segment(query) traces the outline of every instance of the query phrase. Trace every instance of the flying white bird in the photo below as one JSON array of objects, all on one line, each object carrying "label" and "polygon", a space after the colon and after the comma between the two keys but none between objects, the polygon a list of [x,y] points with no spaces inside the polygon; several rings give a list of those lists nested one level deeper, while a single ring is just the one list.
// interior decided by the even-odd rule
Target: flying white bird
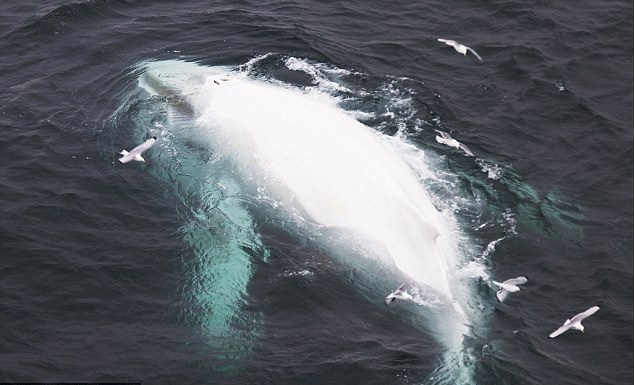
[{"label": "flying white bird", "polygon": [[154,145],[156,141],[156,137],[152,137],[136,147],[129,152],[123,149],[120,153],[122,157],[118,159],[121,163],[127,163],[133,160],[141,162],[145,162],[145,159],[140,155],[145,151]]},{"label": "flying white bird", "polygon": [[406,284],[402,284],[397,290],[388,295],[385,299],[385,304],[388,305],[392,303],[395,299],[408,300],[414,300],[412,296],[405,290],[403,289],[405,285]]},{"label": "flying white bird", "polygon": [[515,278],[509,279],[501,283],[496,281],[493,281],[494,284],[500,288],[496,294],[497,299],[502,303],[506,298],[509,292],[517,292],[521,290],[517,285],[525,284],[528,280],[525,276],[520,276]]},{"label": "flying white bird", "polygon": [[471,52],[473,54],[482,62],[482,58],[471,48],[457,42],[453,40],[441,39],[440,38],[437,40],[451,46],[458,52],[464,54],[462,55],[466,55],[467,51]]},{"label": "flying white bird", "polygon": [[438,143],[444,144],[451,147],[463,150],[467,154],[470,156],[474,156],[471,150],[466,146],[453,138],[447,133],[439,130],[435,130],[442,136],[435,136]]},{"label": "flying white bird", "polygon": [[555,331],[549,335],[549,338],[554,338],[560,335],[570,329],[580,330],[580,331],[584,332],[584,327],[581,323],[581,321],[597,312],[600,308],[598,306],[594,306],[583,312],[578,314],[571,319],[567,319],[562,326]]}]

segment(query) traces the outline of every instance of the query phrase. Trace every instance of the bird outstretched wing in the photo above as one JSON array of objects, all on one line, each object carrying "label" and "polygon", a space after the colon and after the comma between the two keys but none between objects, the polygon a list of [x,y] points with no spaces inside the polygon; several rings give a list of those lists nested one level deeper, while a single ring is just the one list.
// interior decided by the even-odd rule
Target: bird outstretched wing
[{"label": "bird outstretched wing", "polygon": [[153,146],[156,140],[155,138],[151,138],[149,139],[148,139],[143,143],[137,146],[132,150],[129,152],[134,155],[140,154],[146,150]]},{"label": "bird outstretched wing", "polygon": [[435,129],[435,131],[439,133],[442,137],[442,138],[450,140],[451,139],[453,139],[449,133],[438,130]]},{"label": "bird outstretched wing", "polygon": [[566,324],[562,326],[555,331],[549,335],[549,338],[554,338],[562,334],[571,328],[571,323],[566,323]]},{"label": "bird outstretched wing", "polygon": [[470,156],[474,156],[474,155],[470,149],[465,145],[464,144],[459,142],[459,147]]},{"label": "bird outstretched wing", "polygon": [[512,285],[515,285],[524,284],[528,282],[528,279],[524,276],[520,276],[518,277],[509,279],[504,282],[504,283]]},{"label": "bird outstretched wing", "polygon": [[440,42],[445,43],[445,44],[453,46],[457,44],[456,41],[452,40],[438,38],[437,40]]},{"label": "bird outstretched wing", "polygon": [[476,51],[471,48],[466,46],[467,50],[469,51],[476,56],[479,60],[480,61],[482,62],[483,61],[481,57],[480,56]]},{"label": "bird outstretched wing", "polygon": [[572,324],[573,323],[580,322],[586,318],[594,314],[599,310],[599,306],[594,306],[583,312],[578,314],[571,319]]}]

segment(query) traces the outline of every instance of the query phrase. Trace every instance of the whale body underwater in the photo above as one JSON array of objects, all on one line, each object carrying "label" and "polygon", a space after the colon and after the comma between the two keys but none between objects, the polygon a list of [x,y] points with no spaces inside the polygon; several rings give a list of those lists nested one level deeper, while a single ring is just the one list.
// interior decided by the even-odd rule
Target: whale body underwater
[{"label": "whale body underwater", "polygon": [[[460,262],[455,225],[436,208],[428,192],[406,157],[423,152],[403,139],[382,134],[356,120],[353,115],[339,107],[337,98],[321,93],[310,92],[275,81],[256,78],[235,68],[206,66],[182,61],[168,60],[140,64],[139,88],[153,97],[174,97],[174,110],[185,107],[192,119],[198,145],[231,155],[232,165],[242,181],[280,204],[279,215],[296,222],[299,228],[314,232],[315,238],[345,264],[373,266],[368,279],[379,280],[370,294],[382,307],[384,296],[404,282],[422,298],[421,316],[438,325],[434,333],[439,343],[451,350],[460,350],[464,334],[468,333],[471,315],[467,285],[455,275]],[[334,234],[341,234],[336,246],[329,247]],[[168,138],[160,133],[159,144]],[[173,130],[169,136],[179,135]]]}]

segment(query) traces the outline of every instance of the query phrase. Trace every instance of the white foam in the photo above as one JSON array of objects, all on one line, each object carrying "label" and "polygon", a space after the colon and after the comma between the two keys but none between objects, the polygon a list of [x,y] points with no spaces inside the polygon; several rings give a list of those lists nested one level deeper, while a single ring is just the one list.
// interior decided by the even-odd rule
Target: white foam
[{"label": "white foam", "polygon": [[485,173],[487,173],[489,179],[498,180],[503,176],[503,168],[499,165],[494,163],[490,163],[482,159],[477,159],[477,163],[481,166],[481,170]]},{"label": "white foam", "polygon": [[348,74],[348,71],[341,70],[336,72],[327,70],[320,66],[317,66],[301,59],[291,57],[286,60],[285,65],[292,70],[305,72],[312,77],[315,83],[323,89],[327,89],[331,92],[351,92],[348,88],[344,87],[338,83],[329,79],[327,75],[328,73],[340,75],[344,74]]}]

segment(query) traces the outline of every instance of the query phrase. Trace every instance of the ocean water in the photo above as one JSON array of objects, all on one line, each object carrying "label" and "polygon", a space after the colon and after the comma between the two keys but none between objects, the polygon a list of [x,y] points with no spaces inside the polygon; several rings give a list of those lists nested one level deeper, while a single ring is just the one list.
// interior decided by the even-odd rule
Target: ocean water
[{"label": "ocean water", "polygon": [[[210,384],[632,384],[633,368],[633,4],[625,1],[537,2],[336,2],[73,1],[21,2],[0,2],[0,98],[0,254],[0,382],[120,382]],[[191,71],[228,73],[283,90],[281,96],[302,94],[331,108],[323,116],[327,121],[341,113],[365,126],[399,155],[442,218],[442,241],[455,259],[450,264],[452,289],[467,314],[458,355],[448,356],[447,336],[452,317],[439,312],[443,300],[419,287],[417,304],[383,305],[383,297],[402,282],[362,257],[394,229],[384,229],[377,238],[343,234],[314,212],[294,212],[263,176],[245,167],[249,154],[218,139],[215,119],[254,116],[253,124],[267,126],[281,116],[303,121],[285,102],[258,115],[246,95],[208,117],[201,113],[206,84]],[[569,332],[551,341],[547,336],[570,317],[594,305],[601,310],[584,322],[585,333]],[[492,281],[526,274],[530,281],[503,304],[496,302]],[[131,148],[151,134],[160,139],[146,154],[147,163],[119,164],[118,151]],[[358,170],[353,180],[369,181],[382,164],[341,163],[331,170]],[[475,158],[435,142],[436,129],[448,132],[471,148]],[[458,53],[435,39],[452,38],[475,49],[484,61]],[[352,143],[345,133],[324,132],[317,140],[337,138],[355,153],[375,142]],[[302,160],[323,153],[325,164],[347,152],[307,146]],[[360,187],[351,198],[363,203],[372,193]],[[286,149],[300,143],[289,137],[276,143]],[[148,85],[154,66],[161,67],[159,81]],[[386,198],[370,211],[382,213],[390,203]]]}]

